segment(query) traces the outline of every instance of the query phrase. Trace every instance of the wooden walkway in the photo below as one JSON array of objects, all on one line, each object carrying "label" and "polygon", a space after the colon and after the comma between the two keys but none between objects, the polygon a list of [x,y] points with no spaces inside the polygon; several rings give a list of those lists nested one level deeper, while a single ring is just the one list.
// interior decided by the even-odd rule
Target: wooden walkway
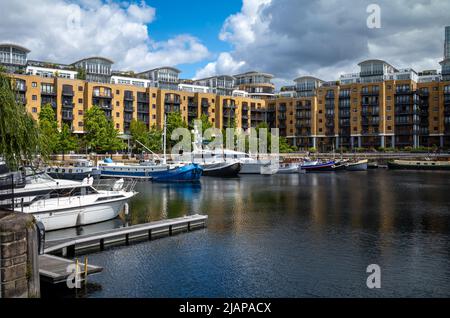
[{"label": "wooden walkway", "polygon": [[66,239],[46,242],[45,247],[45,254],[50,253],[61,252],[63,256],[75,256],[75,250],[78,250],[99,247],[102,251],[106,245],[120,243],[129,244],[132,240],[145,239],[151,240],[153,237],[167,235],[171,235],[175,232],[183,231],[185,230],[190,231],[197,228],[205,227],[208,216],[202,215],[193,215],[179,218],[163,220],[139,225],[114,229],[102,232]]},{"label": "wooden walkway", "polygon": [[[39,271],[41,280],[48,283],[55,284],[66,282],[70,275],[74,275],[74,272],[76,261],[66,259],[58,257],[51,255],[39,255]],[[97,273],[101,272],[103,268],[96,266],[90,265],[88,264],[86,268],[85,263],[78,263],[78,268],[81,279],[84,279],[88,276]]]}]

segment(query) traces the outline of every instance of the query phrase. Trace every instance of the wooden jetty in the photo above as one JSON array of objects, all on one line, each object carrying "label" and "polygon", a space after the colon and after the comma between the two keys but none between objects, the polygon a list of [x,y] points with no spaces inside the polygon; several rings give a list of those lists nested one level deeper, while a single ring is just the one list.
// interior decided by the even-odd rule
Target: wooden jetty
[{"label": "wooden jetty", "polygon": [[52,284],[56,284],[66,282],[69,277],[75,273],[75,266],[78,265],[78,268],[76,269],[78,276],[79,274],[80,279],[85,280],[88,276],[96,273],[100,273],[104,268],[87,264],[87,259],[85,259],[85,263],[79,262],[50,255],[45,254],[39,256],[39,272],[41,281],[46,282]]},{"label": "wooden jetty", "polygon": [[177,218],[164,220],[143,224],[128,227],[124,227],[72,238],[46,242],[45,245],[45,253],[56,253],[60,252],[63,256],[73,257],[77,250],[96,248],[103,250],[106,245],[122,243],[128,244],[134,240],[141,240],[146,239],[151,240],[152,238],[166,235],[170,236],[176,232],[186,231],[190,231],[194,229],[205,227],[208,216],[204,215],[193,215]]}]

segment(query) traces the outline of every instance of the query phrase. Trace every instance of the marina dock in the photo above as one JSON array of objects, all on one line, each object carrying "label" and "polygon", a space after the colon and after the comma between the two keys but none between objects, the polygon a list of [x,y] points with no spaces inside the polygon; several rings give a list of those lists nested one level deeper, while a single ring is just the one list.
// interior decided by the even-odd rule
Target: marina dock
[{"label": "marina dock", "polygon": [[[51,255],[45,254],[47,255],[39,255],[39,273],[41,281],[53,284],[57,284],[59,283],[66,282],[68,277],[72,275],[72,271],[68,271],[69,266],[76,264],[76,261],[71,260],[58,257]],[[104,268],[79,262],[78,265],[80,270],[80,274],[83,279],[87,278],[87,276],[98,273],[100,273]]]},{"label": "marina dock", "polygon": [[170,236],[177,232],[186,231],[205,227],[208,216],[204,215],[193,215],[177,218],[158,221],[128,227],[124,227],[72,238],[65,239],[46,242],[45,247],[45,253],[60,253],[65,257],[73,257],[76,251],[87,249],[96,248],[103,250],[108,245],[124,243],[127,245],[133,241],[142,240],[152,240],[152,238],[159,237],[166,235]]}]

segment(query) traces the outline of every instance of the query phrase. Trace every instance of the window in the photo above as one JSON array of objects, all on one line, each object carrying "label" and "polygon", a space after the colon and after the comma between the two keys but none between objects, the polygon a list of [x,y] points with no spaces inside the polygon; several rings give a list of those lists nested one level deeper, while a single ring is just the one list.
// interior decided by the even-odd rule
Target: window
[{"label": "window", "polygon": [[155,109],[156,109],[156,104],[152,104],[152,108]]},{"label": "window", "polygon": [[32,95],[32,100],[35,101],[37,100],[37,95]]},{"label": "window", "polygon": [[152,117],[155,121],[156,119],[156,115],[152,115]]},{"label": "window", "polygon": [[392,128],[393,127],[389,126],[388,125],[387,130],[392,130]]},{"label": "window", "polygon": [[118,101],[116,101],[116,106],[119,107],[120,106],[120,102]]},{"label": "window", "polygon": [[81,120],[79,123],[78,121],[78,126],[81,127],[83,127],[84,124]]},{"label": "window", "polygon": [[33,107],[32,110],[33,113],[37,113],[37,108],[35,107]]},{"label": "window", "polygon": [[391,116],[387,116],[387,120],[391,120],[393,118]]},{"label": "window", "polygon": [[35,87],[33,88],[37,87],[37,83],[36,82],[32,82],[32,87]]},{"label": "window", "polygon": [[78,110],[78,115],[81,115],[79,116],[83,115],[83,110]]},{"label": "window", "polygon": [[81,98],[79,98],[78,101],[79,104],[82,104],[83,103],[83,99]]},{"label": "window", "polygon": [[117,118],[120,117],[120,113],[118,112],[116,112],[116,116]]},{"label": "window", "polygon": [[120,91],[118,90],[116,90],[116,95],[120,95]]},{"label": "window", "polygon": [[152,95],[152,98],[156,98],[156,94],[154,92]]},{"label": "window", "polygon": [[83,91],[83,87],[82,86],[78,86],[78,91],[81,91],[79,92]]},{"label": "window", "polygon": [[118,123],[116,123],[116,129],[120,129],[120,124]]}]

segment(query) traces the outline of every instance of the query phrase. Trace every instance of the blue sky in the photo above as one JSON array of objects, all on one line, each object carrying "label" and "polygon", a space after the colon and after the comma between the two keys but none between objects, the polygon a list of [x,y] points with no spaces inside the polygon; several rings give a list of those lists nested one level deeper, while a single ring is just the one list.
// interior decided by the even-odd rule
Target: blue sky
[{"label": "blue sky", "polygon": [[[208,0],[147,0],[146,4],[156,9],[156,15],[155,20],[148,24],[150,37],[158,41],[162,41],[184,33],[192,35],[198,38],[210,51],[212,55],[210,60],[214,60],[219,52],[232,50],[230,43],[219,40],[219,34],[224,22],[228,16],[239,12],[242,6],[242,0],[228,0],[224,1]],[[204,61],[192,64],[183,64],[176,66],[182,71],[181,78],[192,78],[198,69],[204,66],[207,61]]]}]

